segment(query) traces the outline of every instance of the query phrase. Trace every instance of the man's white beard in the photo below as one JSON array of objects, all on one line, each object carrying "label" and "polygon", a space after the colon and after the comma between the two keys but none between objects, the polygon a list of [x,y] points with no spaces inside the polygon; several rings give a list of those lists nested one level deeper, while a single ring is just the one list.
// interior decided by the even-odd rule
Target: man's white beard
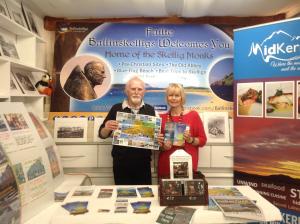
[{"label": "man's white beard", "polygon": [[134,106],[139,106],[141,104],[142,100],[142,98],[140,97],[131,97],[131,101],[133,105],[134,103]]}]

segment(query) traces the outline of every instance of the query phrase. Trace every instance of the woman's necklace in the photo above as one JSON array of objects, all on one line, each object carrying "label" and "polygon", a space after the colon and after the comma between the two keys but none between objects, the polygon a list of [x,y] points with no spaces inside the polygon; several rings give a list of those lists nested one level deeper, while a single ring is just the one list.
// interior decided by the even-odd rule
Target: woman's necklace
[{"label": "woman's necklace", "polygon": [[[167,116],[167,121],[168,121],[171,122],[169,121],[174,122],[173,117],[171,113],[171,110],[169,110],[168,117]],[[179,121],[179,123],[183,122],[183,111],[180,112],[178,123]]]}]

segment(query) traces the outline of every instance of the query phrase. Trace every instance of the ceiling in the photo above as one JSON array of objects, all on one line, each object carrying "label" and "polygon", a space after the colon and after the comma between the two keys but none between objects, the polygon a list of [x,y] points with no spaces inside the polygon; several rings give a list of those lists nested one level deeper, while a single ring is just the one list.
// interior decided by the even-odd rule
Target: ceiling
[{"label": "ceiling", "polygon": [[299,16],[300,10],[300,0],[214,0],[26,0],[26,4],[34,8],[39,12],[41,16],[46,16],[73,19],[102,18],[121,18],[144,17],[166,17],[175,16],[188,18],[192,18],[210,16],[235,16],[239,17],[260,16],[270,16],[285,13],[287,18],[293,17],[295,15]]}]

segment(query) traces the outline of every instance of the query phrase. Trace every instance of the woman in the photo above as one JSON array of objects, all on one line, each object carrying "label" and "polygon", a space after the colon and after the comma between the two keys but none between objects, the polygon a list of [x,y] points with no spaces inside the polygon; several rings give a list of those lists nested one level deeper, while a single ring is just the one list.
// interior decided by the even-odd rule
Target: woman
[{"label": "woman", "polygon": [[167,122],[185,123],[189,129],[185,131],[183,136],[185,141],[183,146],[178,146],[172,145],[172,142],[163,140],[162,135],[158,140],[161,146],[161,150],[159,155],[158,166],[158,178],[166,178],[170,176],[170,161],[169,159],[171,154],[178,149],[183,149],[192,156],[193,172],[197,171],[198,161],[198,147],[201,147],[205,145],[207,140],[201,119],[196,111],[192,111],[184,110],[185,98],[185,94],[184,89],[181,84],[171,83],[166,90],[166,100],[170,108],[168,112],[160,115],[162,119],[162,129],[161,131],[164,136],[165,132],[165,126]]}]

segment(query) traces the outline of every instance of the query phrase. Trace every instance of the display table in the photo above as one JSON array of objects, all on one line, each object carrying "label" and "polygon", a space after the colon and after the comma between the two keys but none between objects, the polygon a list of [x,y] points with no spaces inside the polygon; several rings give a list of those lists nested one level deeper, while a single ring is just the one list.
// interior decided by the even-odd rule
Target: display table
[{"label": "display table", "polygon": [[[75,224],[83,223],[81,224],[92,223],[117,223],[140,224],[140,223],[147,224],[154,224],[160,213],[165,207],[159,205],[158,194],[158,186],[152,185],[151,187],[155,196],[151,198],[141,198],[139,194],[134,198],[128,198],[128,213],[114,213],[116,198],[116,190],[117,186],[94,186],[94,191],[92,196],[72,196],[75,189],[71,190],[64,202],[83,201],[89,201],[88,208],[89,212],[78,215],[70,215],[68,211],[61,207],[57,208],[51,219],[51,224]],[[250,199],[256,201],[257,205],[262,209],[265,217],[265,221],[281,221],[282,219],[279,209],[273,205],[261,196],[249,186],[235,186],[241,193]],[[192,224],[205,223],[246,223],[252,221],[247,219],[229,218],[223,216],[222,212],[218,211],[213,211],[207,210],[207,206],[189,206],[197,209],[194,215]],[[151,201],[150,213],[146,214],[135,214],[129,202],[136,202],[138,201]],[[100,189],[107,189],[109,188],[113,189],[113,194],[111,198],[97,198]],[[109,213],[98,213],[98,209],[109,209]]]},{"label": "display table", "polygon": [[[52,205],[45,209],[37,215],[33,217],[24,224],[49,224],[51,219],[52,219],[53,214],[57,211],[57,209],[61,207],[62,202],[53,202]],[[64,180],[61,185],[58,186],[55,191],[58,192],[67,192],[71,191],[74,187],[82,185],[85,181],[87,177],[86,175],[78,174],[71,175],[65,174],[64,176]]]}]

